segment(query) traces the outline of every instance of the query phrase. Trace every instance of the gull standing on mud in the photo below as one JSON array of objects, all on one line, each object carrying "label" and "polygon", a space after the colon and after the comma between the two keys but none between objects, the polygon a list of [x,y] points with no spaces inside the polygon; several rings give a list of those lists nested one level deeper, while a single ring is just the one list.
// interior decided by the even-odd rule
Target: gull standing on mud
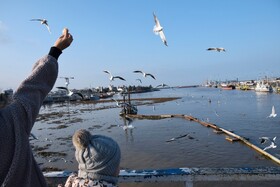
[{"label": "gull standing on mud", "polygon": [[46,26],[50,34],[51,34],[50,28],[47,22],[49,22],[45,19],[32,19],[29,21],[40,21],[41,24]]},{"label": "gull standing on mud", "polygon": [[132,72],[136,73],[140,73],[144,76],[142,77],[145,77],[149,76],[156,80],[154,76],[152,74],[143,72],[144,71],[137,70]]},{"label": "gull standing on mud", "polygon": [[112,81],[116,78],[120,79],[121,80],[126,81],[123,77],[119,76],[113,76],[109,71],[105,70],[103,71],[111,76],[109,77],[110,81]]},{"label": "gull standing on mud", "polygon": [[218,48],[209,48],[206,50],[211,51],[215,51],[219,52],[223,51],[226,52],[226,50],[225,49],[221,47],[216,47]]},{"label": "gull standing on mud", "polygon": [[161,26],[159,21],[156,15],[154,14],[156,13],[153,13],[155,24],[154,29],[153,27],[153,32],[157,35],[159,35],[163,43],[167,46],[168,46],[167,43],[163,30],[163,27]]}]

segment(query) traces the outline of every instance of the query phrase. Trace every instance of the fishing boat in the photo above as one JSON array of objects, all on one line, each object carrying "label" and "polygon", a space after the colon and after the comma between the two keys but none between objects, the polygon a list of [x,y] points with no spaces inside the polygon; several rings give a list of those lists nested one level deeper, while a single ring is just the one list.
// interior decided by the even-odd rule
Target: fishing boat
[{"label": "fishing boat", "polygon": [[129,114],[137,114],[138,110],[136,106],[128,104],[126,106],[125,104],[122,110],[121,110],[119,115],[122,116]]},{"label": "fishing boat", "polygon": [[91,94],[90,96],[90,100],[94,100],[95,101],[100,99],[99,95],[95,94]]},{"label": "fishing boat", "polygon": [[127,93],[128,99],[127,103],[126,100],[126,96],[124,93],[123,98],[123,107],[119,114],[120,116],[124,116],[128,114],[137,114],[138,110],[136,106],[131,103],[130,96],[130,92],[128,89],[128,95]]},{"label": "fishing boat", "polygon": [[244,82],[246,83],[241,84],[240,89],[241,90],[255,90],[255,84],[252,82]]},{"label": "fishing boat", "polygon": [[101,99],[105,99],[113,97],[114,93],[112,92],[106,92],[108,93],[103,93],[99,94],[99,98]]},{"label": "fishing boat", "polygon": [[226,90],[231,90],[235,89],[235,86],[234,85],[222,83],[221,85],[221,89]]},{"label": "fishing boat", "polygon": [[273,91],[272,87],[267,83],[265,85],[263,81],[258,81],[256,87],[255,86],[255,91],[260,92],[272,92]]}]

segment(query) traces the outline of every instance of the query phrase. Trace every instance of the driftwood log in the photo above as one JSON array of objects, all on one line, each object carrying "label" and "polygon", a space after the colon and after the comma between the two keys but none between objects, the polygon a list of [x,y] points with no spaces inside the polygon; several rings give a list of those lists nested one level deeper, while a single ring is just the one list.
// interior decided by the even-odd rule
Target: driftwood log
[{"label": "driftwood log", "polygon": [[280,160],[274,156],[255,145],[253,144],[246,138],[238,135],[233,132],[220,127],[212,123],[207,122],[199,120],[199,119],[192,116],[185,115],[179,114],[173,114],[153,115],[141,115],[138,114],[134,115],[126,115],[132,118],[144,119],[155,120],[169,118],[182,118],[187,120],[192,121],[199,123],[204,126],[207,127],[213,128],[215,133],[220,134],[224,133],[225,134],[229,137],[225,138],[231,142],[240,141],[242,142],[256,151],[260,153],[280,165]]}]

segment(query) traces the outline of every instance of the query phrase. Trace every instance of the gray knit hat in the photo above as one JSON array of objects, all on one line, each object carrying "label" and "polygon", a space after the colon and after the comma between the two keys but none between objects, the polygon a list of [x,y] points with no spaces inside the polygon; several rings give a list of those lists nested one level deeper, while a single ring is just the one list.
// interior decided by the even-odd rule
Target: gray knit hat
[{"label": "gray knit hat", "polygon": [[[120,163],[121,154],[120,149],[117,143],[112,138],[101,135],[92,135],[87,131],[82,129],[74,133],[73,139],[73,143],[76,149],[75,155],[77,162],[78,160],[79,168],[78,176],[84,178],[89,178],[93,179],[102,180],[116,184],[118,180],[117,173]],[[84,133],[85,135],[79,136]]]}]

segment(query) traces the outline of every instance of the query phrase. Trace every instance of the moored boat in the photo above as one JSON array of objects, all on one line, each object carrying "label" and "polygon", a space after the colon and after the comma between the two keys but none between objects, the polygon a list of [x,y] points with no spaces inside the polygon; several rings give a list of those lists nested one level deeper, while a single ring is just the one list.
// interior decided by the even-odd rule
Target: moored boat
[{"label": "moored boat", "polygon": [[221,89],[226,90],[231,90],[235,89],[235,86],[234,85],[222,83],[221,85]]},{"label": "moored boat", "polygon": [[267,83],[265,85],[263,81],[259,81],[258,83],[257,81],[257,84],[255,88],[255,91],[260,92],[272,92],[273,91],[272,87]]}]

